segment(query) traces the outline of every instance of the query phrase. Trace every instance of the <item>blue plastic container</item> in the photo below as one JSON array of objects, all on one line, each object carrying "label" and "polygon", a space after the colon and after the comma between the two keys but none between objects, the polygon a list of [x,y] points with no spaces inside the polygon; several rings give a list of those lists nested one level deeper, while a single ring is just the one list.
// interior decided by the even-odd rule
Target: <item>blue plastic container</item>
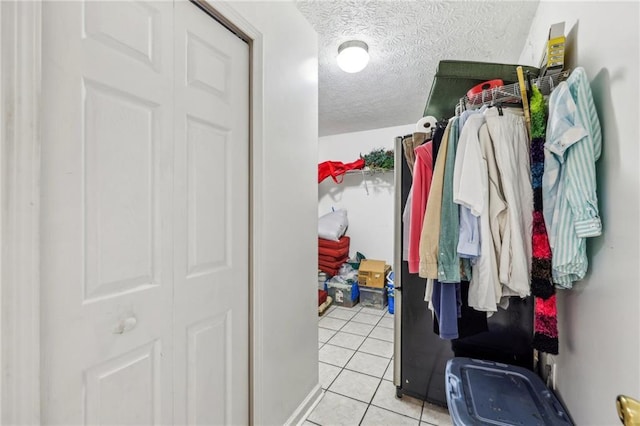
[{"label": "blue plastic container", "polygon": [[393,284],[387,284],[386,288],[387,288],[388,311],[390,314],[394,314],[394,288]]},{"label": "blue plastic container", "polygon": [[446,372],[447,402],[453,423],[457,426],[486,425],[507,426],[514,425],[533,426],[568,426],[573,424],[568,413],[552,391],[546,387],[539,376],[525,368],[488,361],[457,357],[447,361]]},{"label": "blue plastic container", "polygon": [[394,314],[394,272],[390,272],[387,277],[386,290],[387,288],[388,309],[389,314]]}]

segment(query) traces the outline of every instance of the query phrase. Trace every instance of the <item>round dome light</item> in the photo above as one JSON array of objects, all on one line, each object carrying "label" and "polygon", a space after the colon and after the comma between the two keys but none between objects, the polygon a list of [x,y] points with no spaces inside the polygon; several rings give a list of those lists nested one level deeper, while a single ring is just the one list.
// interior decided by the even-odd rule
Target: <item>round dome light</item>
[{"label": "round dome light", "polygon": [[338,50],[337,62],[339,67],[344,71],[348,73],[356,73],[362,71],[367,65],[369,60],[368,45],[361,41],[354,40],[342,43],[339,47]]}]

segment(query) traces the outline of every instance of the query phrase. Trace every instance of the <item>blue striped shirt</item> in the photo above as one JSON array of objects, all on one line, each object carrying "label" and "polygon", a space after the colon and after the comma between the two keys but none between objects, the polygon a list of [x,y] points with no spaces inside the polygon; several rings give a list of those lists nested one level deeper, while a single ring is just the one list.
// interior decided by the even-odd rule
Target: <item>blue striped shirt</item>
[{"label": "blue striped shirt", "polygon": [[585,277],[588,264],[585,238],[600,236],[602,227],[597,204],[595,162],[600,158],[602,141],[601,129],[588,80],[584,68],[576,68],[566,82],[561,83],[552,93],[549,100],[549,115],[545,148],[545,160],[543,180],[543,212],[552,251],[553,280],[559,287],[571,288],[574,282]]}]

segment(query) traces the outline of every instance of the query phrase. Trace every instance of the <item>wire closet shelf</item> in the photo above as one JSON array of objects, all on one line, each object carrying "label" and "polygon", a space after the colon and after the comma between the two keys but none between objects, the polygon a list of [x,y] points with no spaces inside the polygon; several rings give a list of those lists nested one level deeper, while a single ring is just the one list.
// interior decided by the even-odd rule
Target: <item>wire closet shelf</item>
[{"label": "wire closet shelf", "polygon": [[[478,109],[484,105],[509,104],[517,104],[522,102],[522,96],[519,83],[511,84],[484,90],[471,97],[465,96],[460,99],[456,109],[457,115],[466,110]],[[571,70],[566,70],[557,73],[541,77],[535,79],[531,79],[531,83],[536,85],[543,95],[549,95],[558,84],[568,78]]]}]

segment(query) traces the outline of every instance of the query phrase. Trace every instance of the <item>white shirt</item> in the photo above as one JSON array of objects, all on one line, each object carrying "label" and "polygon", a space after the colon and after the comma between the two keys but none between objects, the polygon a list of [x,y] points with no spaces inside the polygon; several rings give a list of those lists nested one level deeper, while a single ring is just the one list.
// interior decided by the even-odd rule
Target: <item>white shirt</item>
[{"label": "white shirt", "polygon": [[480,217],[480,233],[482,240],[480,247],[480,255],[472,266],[472,277],[469,288],[468,305],[477,310],[491,313],[496,311],[501,295],[501,289],[493,241],[491,237],[490,218],[489,182],[487,164],[482,152],[479,134],[481,127],[485,129],[486,138],[489,138],[486,128],[484,115],[480,114],[469,117],[460,136],[454,173],[454,202],[469,208],[473,215]]}]

